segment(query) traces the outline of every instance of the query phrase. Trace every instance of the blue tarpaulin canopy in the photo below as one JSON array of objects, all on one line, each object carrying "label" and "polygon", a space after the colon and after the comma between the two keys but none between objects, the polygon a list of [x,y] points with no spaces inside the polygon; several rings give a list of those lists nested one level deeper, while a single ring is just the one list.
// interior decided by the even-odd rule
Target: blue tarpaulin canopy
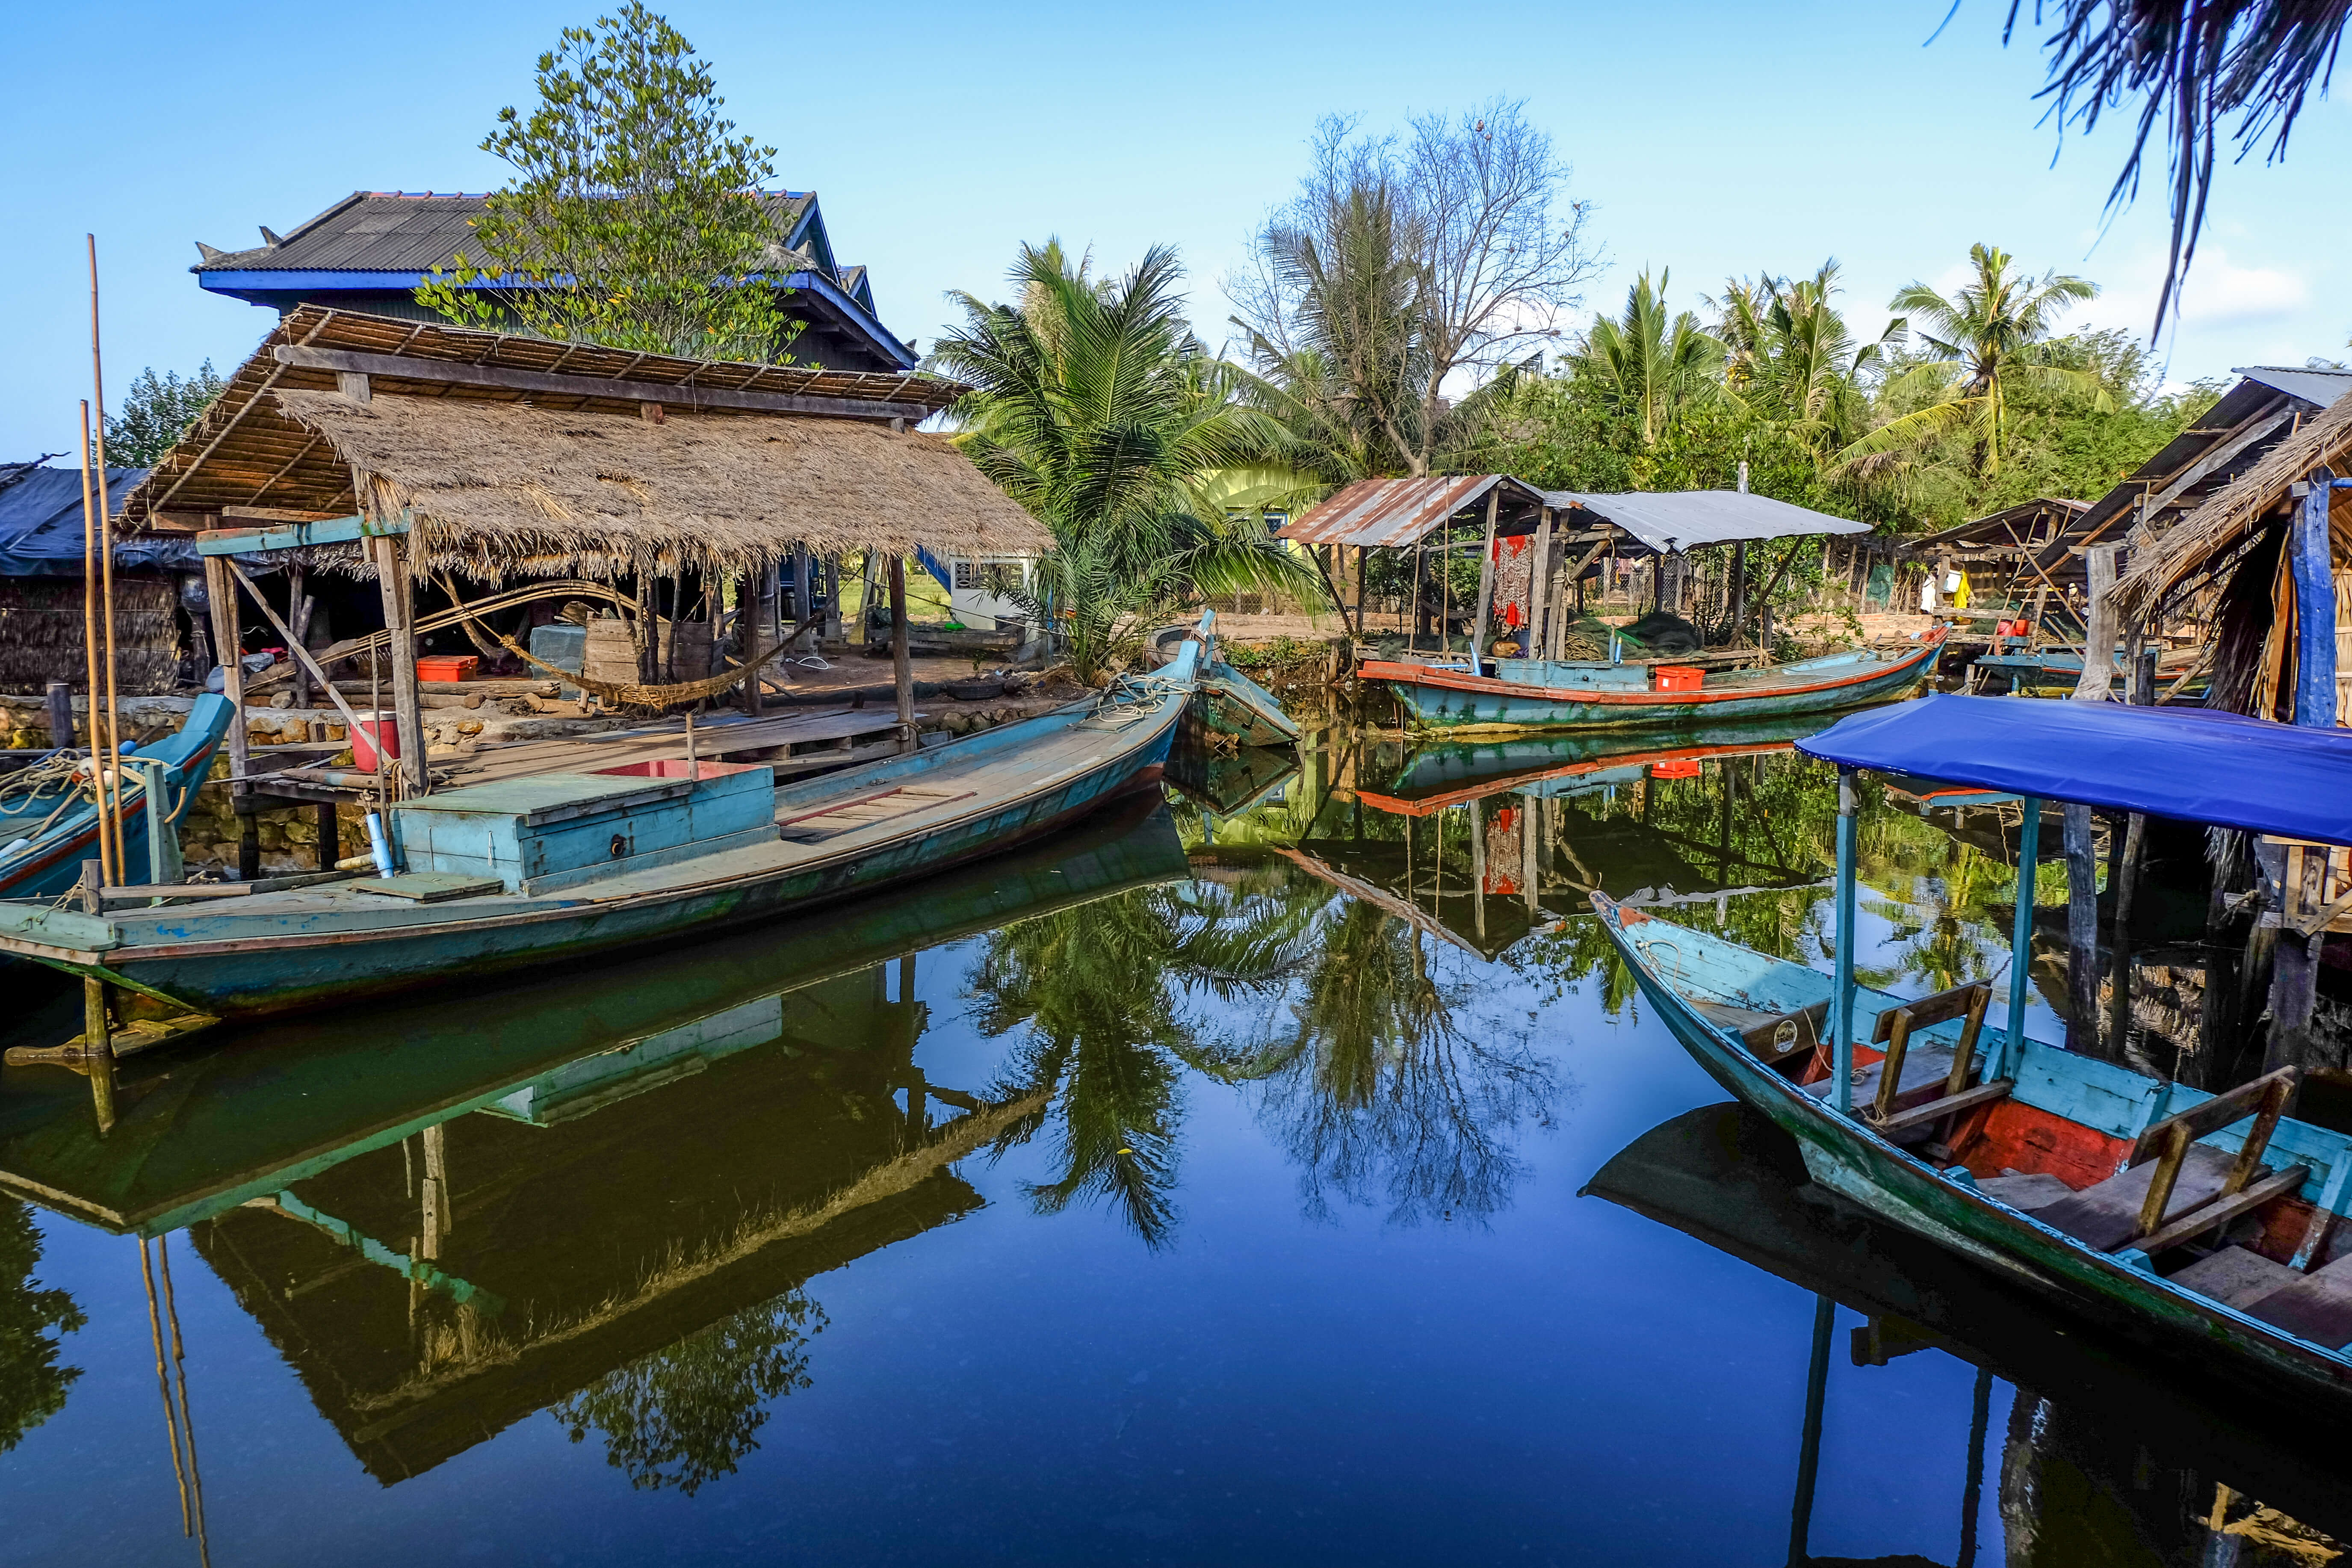
[{"label": "blue tarpaulin canopy", "polygon": [[[79,576],[83,569],[82,478],[80,469],[34,467],[19,468],[16,478],[0,486],[0,577]],[[192,541],[185,537],[145,532],[127,536],[117,527],[113,561],[116,570],[201,571],[203,564]],[[147,472],[144,468],[110,468],[108,488],[116,510]],[[0,480],[5,480],[9,468],[0,465]]]},{"label": "blue tarpaulin canopy", "polygon": [[1809,754],[1838,763],[2290,837],[2352,845],[2352,730],[2288,726],[2223,713],[2101,702],[1936,695],[1853,715],[1797,745]]}]

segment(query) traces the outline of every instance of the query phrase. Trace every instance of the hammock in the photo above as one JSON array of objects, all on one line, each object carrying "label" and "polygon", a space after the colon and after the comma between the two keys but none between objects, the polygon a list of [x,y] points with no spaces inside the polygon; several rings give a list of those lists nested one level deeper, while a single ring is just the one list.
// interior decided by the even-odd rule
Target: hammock
[{"label": "hammock", "polygon": [[482,637],[487,635],[504,649],[547,674],[616,704],[660,709],[698,701],[731,689],[790,648],[794,640],[823,619],[822,610],[803,620],[750,665],[736,664],[732,669],[698,681],[658,685],[606,682],[559,668],[533,656],[523,647],[476,621],[473,611],[457,593],[453,584],[445,580],[442,585],[457,607],[452,613],[463,620],[469,637],[487,653],[488,649]]}]

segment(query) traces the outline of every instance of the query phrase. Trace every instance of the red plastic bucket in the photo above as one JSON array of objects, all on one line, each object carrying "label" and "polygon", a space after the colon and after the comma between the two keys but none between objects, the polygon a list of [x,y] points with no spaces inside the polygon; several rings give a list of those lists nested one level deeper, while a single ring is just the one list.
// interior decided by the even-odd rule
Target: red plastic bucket
[{"label": "red plastic bucket", "polygon": [[362,718],[356,731],[351,731],[354,769],[363,772],[374,772],[377,767],[376,742],[381,742],[386,760],[397,760],[400,755],[399,739],[394,719],[391,715],[379,714],[372,719]]}]

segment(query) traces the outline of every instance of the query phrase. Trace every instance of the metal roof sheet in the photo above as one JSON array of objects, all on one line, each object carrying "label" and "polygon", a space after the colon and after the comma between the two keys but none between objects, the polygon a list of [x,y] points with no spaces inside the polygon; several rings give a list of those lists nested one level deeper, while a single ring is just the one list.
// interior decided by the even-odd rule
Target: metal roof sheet
[{"label": "metal roof sheet", "polygon": [[1804,535],[1864,533],[1871,525],[1825,514],[1755,493],[1725,490],[1610,493],[1549,491],[1545,500],[1558,511],[1576,507],[1615,525],[1654,552],[1685,551],[1729,542]]},{"label": "metal roof sheet", "polygon": [[1277,531],[1277,537],[1307,542],[1376,547],[1409,547],[1499,486],[1508,486],[1513,495],[1533,504],[1541,504],[1541,493],[1504,474],[1360,480],[1341,489]]},{"label": "metal roof sheet", "polygon": [[2352,389],[2352,369],[2302,366],[2295,367],[2252,366],[2232,368],[2234,374],[2258,382],[2325,408]]}]

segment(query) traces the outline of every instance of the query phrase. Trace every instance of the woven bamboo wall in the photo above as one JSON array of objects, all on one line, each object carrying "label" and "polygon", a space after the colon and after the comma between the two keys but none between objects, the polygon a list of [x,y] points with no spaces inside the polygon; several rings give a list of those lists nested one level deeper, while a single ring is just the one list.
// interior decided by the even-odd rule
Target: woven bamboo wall
[{"label": "woven bamboo wall", "polygon": [[[38,695],[50,680],[66,679],[76,693],[87,692],[82,584],[77,578],[0,578],[0,690]],[[176,685],[180,639],[174,581],[170,577],[124,574],[115,578],[116,686],[121,696],[166,694]]]}]

